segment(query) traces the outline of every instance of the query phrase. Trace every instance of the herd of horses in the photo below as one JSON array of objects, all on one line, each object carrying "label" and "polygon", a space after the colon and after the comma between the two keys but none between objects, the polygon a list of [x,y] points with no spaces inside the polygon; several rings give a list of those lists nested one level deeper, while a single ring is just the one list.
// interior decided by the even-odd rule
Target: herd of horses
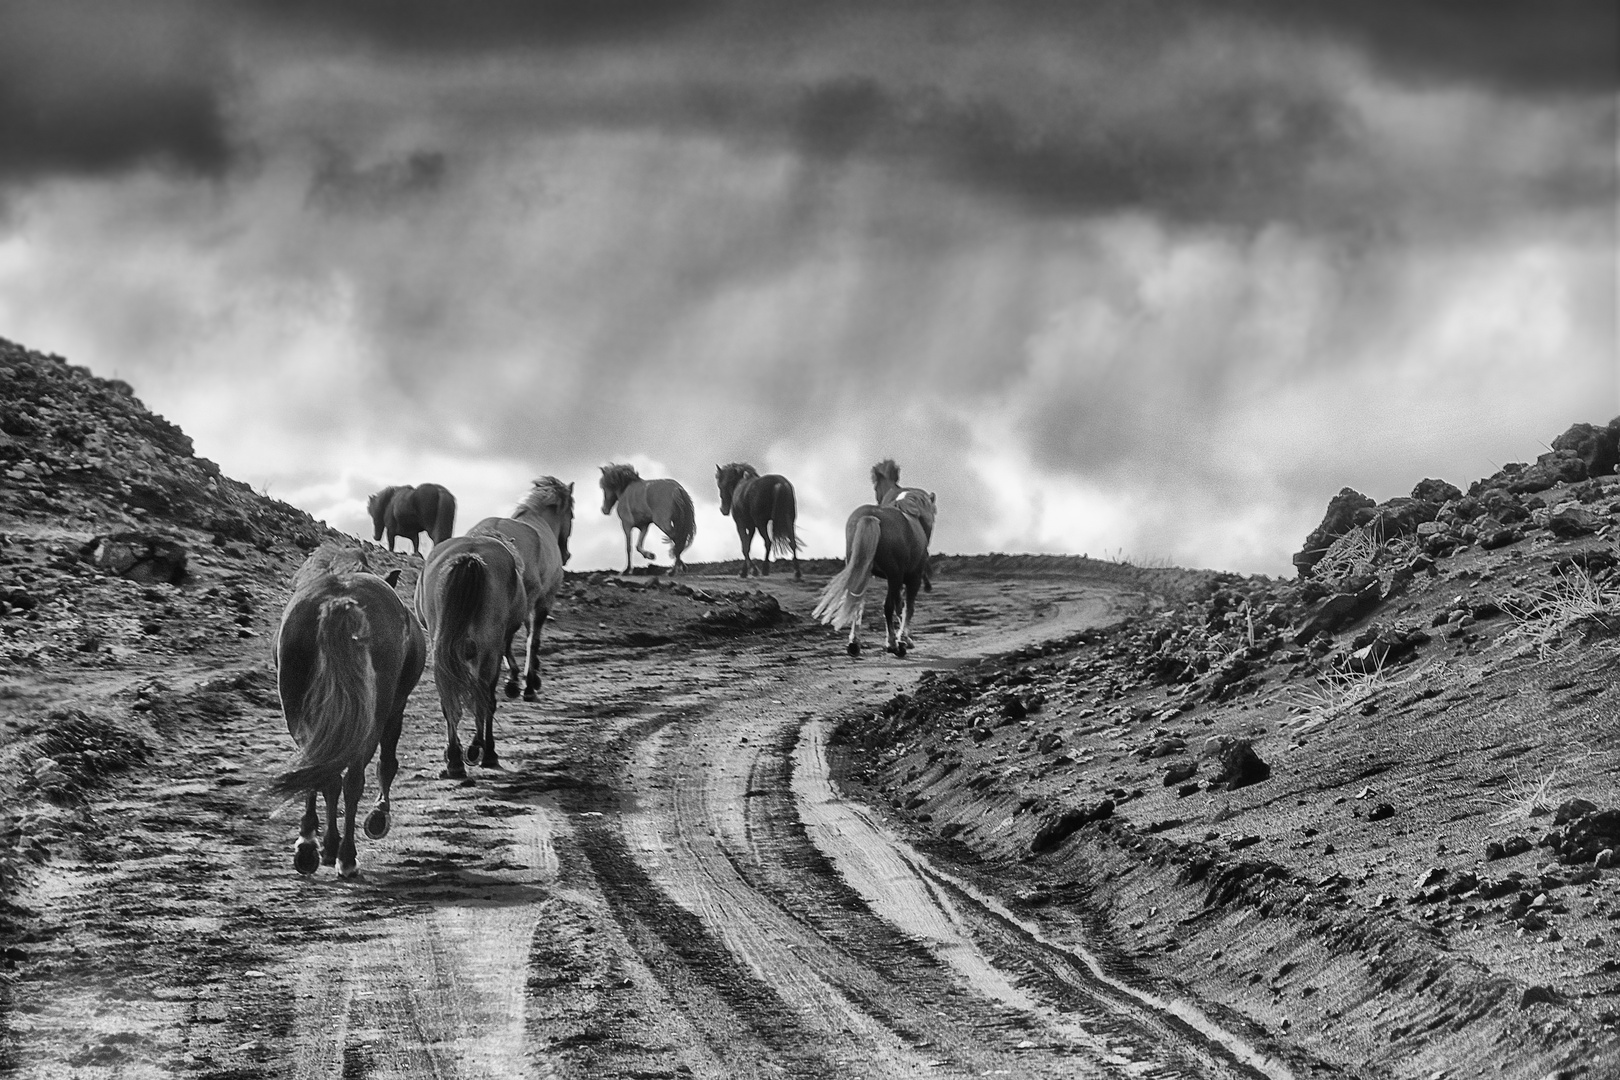
[{"label": "herd of horses", "polygon": [[[386,487],[367,501],[378,541],[407,537],[416,553],[424,531],[433,542],[416,582],[413,613],[395,591],[400,569],[377,574],[365,547],[323,545],[298,570],[272,646],[286,723],[298,752],[270,784],[272,795],[305,799],[293,867],[307,876],[324,863],[346,878],[358,873],[355,822],[367,767],[380,748],[378,800],[362,826],[368,838],[381,839],[390,828],[390,796],[406,702],[430,660],[447,732],[443,777],[465,780],[467,764],[499,766],[493,722],[504,663],[506,697],[536,701],[542,686],[538,657],[541,634],[562,585],[574,513],[573,484],[542,475],[508,517],[486,517],[461,536],[454,536],[455,497],[436,484]],[[821,591],[813,616],[848,633],[847,653],[858,658],[867,587],[874,576],[886,579],[886,650],[903,659],[912,645],[911,622],[917,591],[930,588],[927,559],[937,505],[933,493],[899,485],[899,467],[887,459],[873,467],[874,502],[856,508],[847,520],[845,565]],[[796,581],[800,578],[794,489],[787,479],[740,462],[715,466],[722,514],[732,516],[743,551],[742,575],[769,574],[772,553],[791,558]],[[610,464],[601,469],[604,516],[617,510],[625,535],[627,573],[631,568],[632,532],[640,531],[633,548],[645,557],[646,532],[654,524],[668,538],[676,572],[696,532],[691,495],[674,479],[643,480],[630,465]],[[526,628],[527,650],[521,680],[512,648],[519,628]],[[464,712],[474,717],[473,739],[464,749],[458,731]],[[325,829],[318,846],[317,797],[325,798]],[[757,569],[750,552],[756,533],[764,548]]]}]

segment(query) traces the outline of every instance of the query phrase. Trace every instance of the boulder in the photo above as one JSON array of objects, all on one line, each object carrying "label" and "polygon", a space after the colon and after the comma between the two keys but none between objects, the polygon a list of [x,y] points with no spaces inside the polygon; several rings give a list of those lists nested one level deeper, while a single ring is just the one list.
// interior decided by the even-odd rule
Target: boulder
[{"label": "boulder", "polygon": [[1330,634],[1340,627],[1355,621],[1372,611],[1382,599],[1382,588],[1377,578],[1360,583],[1356,591],[1338,593],[1325,599],[1307,619],[1294,638],[1295,644],[1304,645],[1320,634]]},{"label": "boulder", "polygon": [[1111,799],[1105,799],[1091,808],[1071,808],[1046,819],[1037,831],[1030,844],[1031,851],[1038,854],[1055,848],[1073,833],[1086,824],[1108,818],[1114,813],[1115,805]]},{"label": "boulder", "polygon": [[1312,568],[1323,556],[1334,541],[1352,528],[1362,525],[1372,518],[1376,504],[1374,500],[1346,486],[1330,500],[1326,513],[1321,523],[1306,539],[1303,547],[1292,559],[1300,577],[1308,577]]},{"label": "boulder", "polygon": [[1382,542],[1398,537],[1414,534],[1420,524],[1432,521],[1437,517],[1440,504],[1414,498],[1395,498],[1377,506],[1367,524],[1373,540]]},{"label": "boulder", "polygon": [[1231,790],[1267,780],[1271,774],[1271,767],[1255,752],[1250,739],[1231,736],[1214,736],[1207,741],[1201,757],[1213,759],[1214,769],[1207,785],[1210,790]]},{"label": "boulder", "polygon": [[1413,487],[1410,498],[1442,505],[1453,500],[1460,500],[1463,496],[1460,490],[1449,483],[1438,479],[1426,478]]},{"label": "boulder", "polygon": [[1584,423],[1576,423],[1551,442],[1552,451],[1569,455],[1581,461],[1588,476],[1602,476],[1612,474],[1620,460],[1620,445],[1616,444],[1620,436],[1620,417],[1605,427]]},{"label": "boulder", "polygon": [[1545,526],[1557,536],[1568,539],[1594,533],[1606,523],[1606,519],[1585,509],[1577,502],[1571,501],[1560,504],[1548,511]]},{"label": "boulder", "polygon": [[96,537],[81,547],[79,557],[107,573],[142,582],[179,584],[185,579],[187,567],[187,549],[182,543],[169,537],[141,532],[122,532]]}]

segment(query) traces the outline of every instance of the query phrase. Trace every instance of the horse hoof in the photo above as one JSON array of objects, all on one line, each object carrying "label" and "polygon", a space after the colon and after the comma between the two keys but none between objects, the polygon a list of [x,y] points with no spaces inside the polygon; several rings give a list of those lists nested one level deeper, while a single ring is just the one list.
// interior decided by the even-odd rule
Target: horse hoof
[{"label": "horse hoof", "polygon": [[440,772],[440,779],[465,780],[467,777],[464,767],[447,767]]},{"label": "horse hoof", "polygon": [[296,845],[294,863],[295,871],[302,875],[313,875],[317,870],[319,863],[317,847],[313,841],[301,841]]},{"label": "horse hoof", "polygon": [[337,862],[337,858],[335,854],[323,854],[321,858],[321,864],[328,866],[334,866]]},{"label": "horse hoof", "polygon": [[480,743],[474,742],[465,749],[464,759],[466,764],[478,764],[483,753],[483,748]]},{"label": "horse hoof", "polygon": [[525,702],[536,702],[540,699],[538,693],[533,689],[525,689],[522,694],[522,697]]},{"label": "horse hoof", "polygon": [[519,695],[519,685],[515,680],[506,684],[504,688],[504,692],[507,699],[516,699]]},{"label": "horse hoof", "polygon": [[861,653],[861,646],[855,642],[851,642],[846,646],[846,650],[849,656],[853,658],[858,658]]},{"label": "horse hoof", "polygon": [[907,648],[904,643],[900,643],[893,650],[894,655],[899,659],[904,659],[907,654]]},{"label": "horse hoof", "polygon": [[501,765],[498,757],[492,749],[486,751],[478,763],[482,767],[488,769],[500,769]]},{"label": "horse hoof", "polygon": [[376,807],[371,813],[366,820],[364,827],[365,836],[373,840],[380,840],[387,836],[391,826],[391,821],[389,811],[381,807]]},{"label": "horse hoof", "polygon": [[359,873],[357,862],[346,862],[338,867],[338,874],[341,879],[353,879],[357,878]]}]

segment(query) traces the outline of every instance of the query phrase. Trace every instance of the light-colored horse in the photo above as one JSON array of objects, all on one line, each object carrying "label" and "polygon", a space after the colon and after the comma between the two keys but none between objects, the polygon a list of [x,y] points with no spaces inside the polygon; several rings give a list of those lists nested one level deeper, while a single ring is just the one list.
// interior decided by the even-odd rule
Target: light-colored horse
[{"label": "light-colored horse", "polygon": [[[499,763],[492,726],[502,659],[510,657],[511,643],[528,612],[523,563],[512,542],[499,535],[458,536],[435,546],[424,563],[415,594],[417,615],[427,628],[436,684],[447,729],[444,777],[465,778],[464,761],[495,769]],[[464,757],[457,730],[464,707],[473,711],[476,733]]]},{"label": "light-colored horse", "polygon": [[[522,697],[527,701],[536,701],[542,684],[538,662],[540,636],[546,620],[554,606],[563,580],[574,511],[572,482],[566,485],[551,475],[534,480],[530,492],[508,517],[489,517],[472,527],[467,535],[489,535],[507,538],[515,547],[523,562],[523,580],[527,601],[527,656],[523,678]],[[510,675],[505,688],[507,698],[517,697],[519,689],[517,666],[509,650],[506,657]]]},{"label": "light-colored horse", "polygon": [[[391,784],[399,768],[396,753],[406,703],[424,668],[425,644],[421,629],[393,589],[400,571],[392,570],[386,579],[371,573],[363,550],[326,544],[311,554],[293,578],[293,594],[286,605],[272,647],[286,724],[299,751],[293,761],[271,781],[270,791],[288,797],[306,796],[294,861],[296,872],[309,875],[317,871],[317,792],[325,795],[326,831],[318,862],[336,866],[342,878],[357,874],[355,818],[368,764],[381,746],[378,774],[380,798],[365,823],[365,834],[378,840],[389,832]],[[343,797],[344,826],[340,841],[337,823],[339,792]]]},{"label": "light-colored horse", "polygon": [[914,499],[920,513],[908,513],[896,506],[863,505],[855,510],[846,523],[846,566],[824,588],[813,614],[819,621],[850,630],[847,651],[854,658],[862,652],[859,637],[868,584],[874,575],[886,578],[888,584],[885,606],[886,650],[903,659],[911,644],[910,629],[915,599],[928,564],[928,539],[932,526],[932,496],[926,500]]},{"label": "light-colored horse", "polygon": [[736,462],[716,467],[716,481],[720,496],[720,513],[734,517],[742,549],[743,568],[740,576],[746,578],[752,565],[751,546],[754,534],[758,532],[763,546],[760,574],[769,575],[771,551],[792,556],[795,580],[802,579],[797,555],[799,544],[795,534],[796,500],[792,484],[779,474],[759,475],[752,465]]},{"label": "light-colored horse", "polygon": [[387,487],[368,498],[368,511],[374,522],[374,540],[381,542],[386,532],[389,551],[393,551],[396,536],[407,536],[411,541],[413,552],[419,554],[419,534],[425,531],[435,545],[450,538],[453,532],[456,503],[453,495],[440,485],[430,483],[416,486],[404,485]]},{"label": "light-colored horse", "polygon": [[640,529],[634,549],[650,561],[656,557],[644,547],[648,528],[655,524],[668,539],[673,557],[673,573],[685,569],[681,554],[690,544],[695,534],[695,513],[691,497],[677,481],[670,479],[643,480],[632,466],[625,464],[611,464],[602,467],[600,484],[604,495],[602,513],[607,516],[617,506],[625,537],[627,574],[631,568],[631,532]]}]

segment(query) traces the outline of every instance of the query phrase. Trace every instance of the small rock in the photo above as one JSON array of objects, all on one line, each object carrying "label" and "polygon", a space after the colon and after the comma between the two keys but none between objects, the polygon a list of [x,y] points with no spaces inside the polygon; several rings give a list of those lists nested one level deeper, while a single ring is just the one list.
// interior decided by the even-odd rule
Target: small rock
[{"label": "small rock", "polygon": [[1390,818],[1395,815],[1395,808],[1388,802],[1378,804],[1369,812],[1368,821],[1378,821]]},{"label": "small rock", "polygon": [[1163,786],[1168,787],[1178,785],[1189,779],[1197,773],[1198,765],[1195,761],[1185,760],[1171,764],[1166,770],[1163,780]]},{"label": "small rock", "polygon": [[1579,797],[1574,797],[1564,801],[1558,805],[1555,812],[1554,825],[1563,826],[1579,817],[1599,809],[1598,805],[1590,800]]},{"label": "small rock", "polygon": [[1414,882],[1414,888],[1418,890],[1426,890],[1438,884],[1448,876],[1448,869],[1441,867],[1431,867]]},{"label": "small rock", "polygon": [[1521,1011],[1537,1003],[1556,1004],[1559,998],[1556,992],[1549,987],[1538,985],[1527,986],[1523,992],[1519,1005]]}]

